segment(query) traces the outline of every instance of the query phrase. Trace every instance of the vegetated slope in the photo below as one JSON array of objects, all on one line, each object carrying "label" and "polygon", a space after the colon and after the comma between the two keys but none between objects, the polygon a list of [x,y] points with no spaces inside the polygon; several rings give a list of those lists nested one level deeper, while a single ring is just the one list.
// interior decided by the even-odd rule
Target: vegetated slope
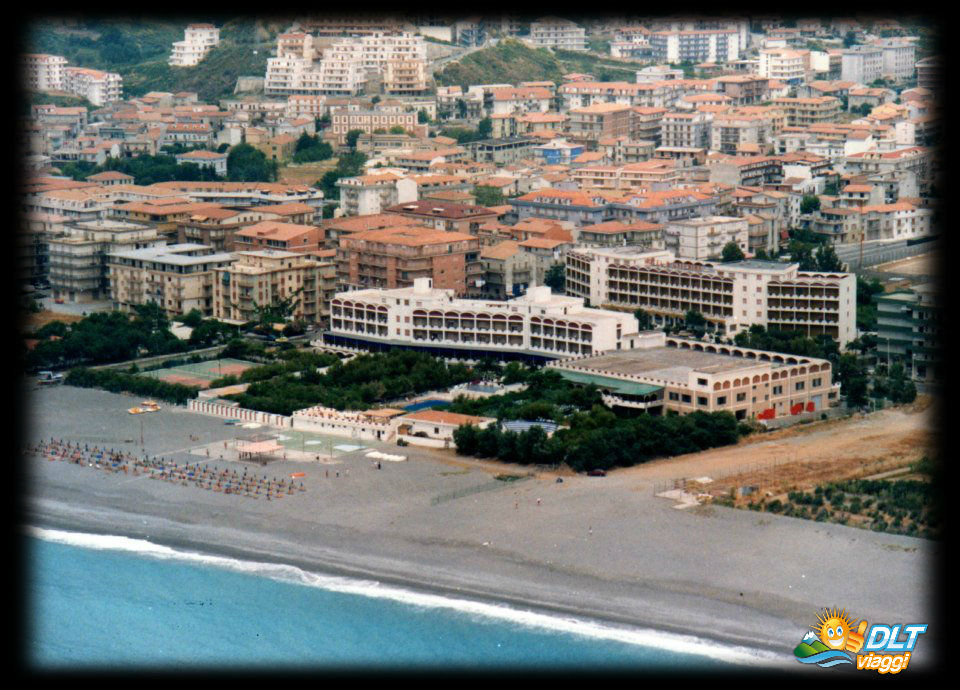
[{"label": "vegetated slope", "polygon": [[[249,18],[200,17],[144,22],[126,19],[62,21],[37,23],[28,28],[26,44],[29,51],[63,55],[71,65],[118,72],[122,77],[125,96],[137,96],[152,91],[196,91],[201,100],[212,101],[231,95],[238,76],[262,76],[266,70],[266,64],[278,26],[265,26]],[[185,26],[194,21],[207,21],[221,27],[221,43],[196,67],[172,68],[167,63],[174,42],[183,39]]]},{"label": "vegetated slope", "polygon": [[540,81],[547,80],[559,83],[564,73],[575,72],[589,73],[599,79],[609,81],[635,81],[636,67],[629,63],[586,53],[530,47],[515,39],[503,39],[495,46],[478,51],[450,64],[435,77],[438,85],[466,85],[488,83],[518,83],[524,81]]}]

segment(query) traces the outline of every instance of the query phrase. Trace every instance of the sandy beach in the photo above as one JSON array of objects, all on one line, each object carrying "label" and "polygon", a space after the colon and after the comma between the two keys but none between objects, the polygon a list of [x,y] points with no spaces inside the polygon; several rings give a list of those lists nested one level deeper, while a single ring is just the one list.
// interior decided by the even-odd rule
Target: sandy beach
[{"label": "sandy beach", "polygon": [[[250,560],[288,563],[312,571],[352,575],[444,593],[695,636],[777,653],[786,669],[798,668],[791,652],[823,606],[843,607],[857,618],[886,623],[932,622],[935,542],[774,515],[712,506],[676,510],[672,501],[653,496],[650,480],[626,471],[605,478],[541,476],[514,482],[498,481],[483,467],[441,459],[435,452],[364,442],[366,448],[338,456],[338,465],[280,460],[263,468],[231,463],[273,477],[302,471],[306,492],[269,502],[27,456],[27,525],[129,536],[179,548],[220,553]],[[31,426],[23,436],[26,443],[56,437],[140,453],[141,418],[145,452],[187,462],[206,462],[190,450],[237,436],[239,432],[222,421],[165,405],[161,411],[140,417],[125,413],[137,398],[62,386],[29,392]],[[919,667],[932,663],[936,632],[933,624],[911,661]],[[379,470],[364,454],[372,450],[406,454],[406,462],[383,462]]]}]

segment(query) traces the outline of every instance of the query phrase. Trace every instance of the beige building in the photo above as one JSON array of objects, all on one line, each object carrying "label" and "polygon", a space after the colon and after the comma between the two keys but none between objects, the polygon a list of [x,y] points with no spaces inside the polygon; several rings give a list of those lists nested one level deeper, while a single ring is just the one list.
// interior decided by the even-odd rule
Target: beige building
[{"label": "beige building", "polygon": [[807,98],[777,98],[772,101],[773,105],[782,109],[785,119],[785,127],[806,127],[812,125],[835,122],[839,117],[841,110],[841,101],[837,98],[826,96]]},{"label": "beige building", "polygon": [[624,352],[608,352],[588,357],[551,362],[547,365],[572,382],[597,385],[602,391],[604,403],[609,406],[645,411],[654,414],[729,411],[739,420],[756,419],[774,419],[821,411],[840,404],[840,385],[832,383],[832,367],[827,360],[707,343],[667,336],[662,333],[642,333],[638,347]]},{"label": "beige building", "polygon": [[566,294],[586,298],[592,306],[635,309],[642,308],[650,313],[658,324],[680,323],[689,310],[700,312],[718,333],[731,337],[755,324],[770,328],[799,331],[810,337],[825,333],[844,346],[856,337],[856,276],[851,273],[800,272],[798,264],[752,260],[728,263],[679,260],[670,252],[638,252],[635,248],[623,247],[613,249],[577,248],[566,253]]},{"label": "beige building", "polygon": [[554,48],[577,51],[587,51],[586,33],[585,29],[568,20],[552,17],[540,19],[530,24],[530,41],[535,47]]},{"label": "beige building", "polygon": [[256,307],[271,304],[282,299],[293,299],[296,306],[291,316],[293,320],[302,320],[310,324],[319,322],[321,315],[322,292],[319,274],[320,262],[304,254],[269,249],[236,253],[234,262],[215,269],[213,297],[213,316],[228,323],[241,324],[257,319]]},{"label": "beige building", "polygon": [[726,216],[707,216],[674,221],[667,223],[663,230],[664,248],[672,253],[679,259],[704,260],[720,258],[723,249],[728,243],[734,242],[745,255],[749,251],[748,240],[748,223],[746,219]]},{"label": "beige building", "polygon": [[110,296],[108,256],[111,252],[127,249],[135,249],[162,245],[163,238],[152,224],[124,222],[106,219],[84,221],[64,222],[56,224],[54,235],[48,235],[49,261],[49,279],[53,298],[71,302],[86,302],[106,299]]},{"label": "beige building", "polygon": [[190,244],[176,244],[115,252],[109,254],[110,292],[114,309],[131,312],[133,306],[154,302],[162,307],[170,317],[184,315],[197,308],[204,317],[213,316],[213,292],[214,270],[230,264],[233,260],[233,253],[215,253],[213,249],[204,245]]},{"label": "beige building", "polygon": [[22,67],[24,71],[23,76],[26,88],[41,91],[64,91],[64,69],[68,62],[65,57],[46,54],[26,54],[21,57]]}]

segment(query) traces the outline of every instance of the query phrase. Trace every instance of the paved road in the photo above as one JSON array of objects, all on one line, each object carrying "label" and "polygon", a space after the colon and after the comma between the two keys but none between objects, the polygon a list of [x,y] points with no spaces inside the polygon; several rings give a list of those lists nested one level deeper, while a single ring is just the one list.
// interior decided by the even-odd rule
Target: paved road
[{"label": "paved road", "polygon": [[[862,267],[873,266],[938,250],[938,245],[936,241],[927,242],[908,246],[905,240],[891,242],[879,241],[864,242],[862,250],[863,254]],[[840,260],[848,264],[851,269],[855,270],[861,267],[860,257],[861,247],[857,242],[851,244],[835,245],[836,254]]]}]

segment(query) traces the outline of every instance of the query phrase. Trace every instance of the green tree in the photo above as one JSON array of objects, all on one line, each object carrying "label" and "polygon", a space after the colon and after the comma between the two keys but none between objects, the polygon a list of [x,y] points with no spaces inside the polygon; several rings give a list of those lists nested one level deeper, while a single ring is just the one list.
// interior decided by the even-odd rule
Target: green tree
[{"label": "green tree", "polygon": [[703,315],[698,311],[694,310],[690,310],[685,313],[684,321],[686,328],[692,331],[699,336],[705,332],[707,321]]},{"label": "green tree", "polygon": [[639,308],[634,311],[634,315],[638,322],[639,331],[651,330],[653,327],[653,323],[651,315],[641,308]]},{"label": "green tree", "polygon": [[468,107],[466,102],[462,98],[458,98],[456,102],[457,111],[459,120],[466,119],[468,114]]},{"label": "green tree", "polygon": [[428,124],[430,121],[430,117],[425,109],[422,108],[418,110],[418,124]]},{"label": "green tree", "polygon": [[195,328],[200,325],[203,319],[203,315],[198,309],[194,308],[180,319],[181,323],[191,328]]},{"label": "green tree", "polygon": [[814,195],[804,195],[802,199],[800,209],[802,214],[809,214],[819,210],[821,206],[821,202],[818,196]]},{"label": "green tree", "polygon": [[721,256],[721,260],[726,263],[740,261],[744,259],[745,255],[736,242],[730,241],[723,248]]},{"label": "green tree", "polygon": [[499,188],[485,185],[479,185],[474,187],[474,192],[476,203],[481,206],[496,206],[503,205],[506,201],[503,194]]},{"label": "green tree", "polygon": [[825,272],[841,272],[845,270],[845,266],[839,259],[832,245],[822,244],[817,250],[815,259],[817,270]]},{"label": "green tree", "polygon": [[356,151],[356,143],[358,138],[364,133],[363,130],[358,129],[354,129],[346,132],[346,144],[352,151]]},{"label": "green tree", "polygon": [[492,120],[488,116],[479,121],[477,129],[477,133],[481,139],[486,139],[490,137],[492,133]]},{"label": "green tree", "polygon": [[228,180],[233,181],[258,181],[271,182],[277,179],[277,161],[268,160],[266,155],[252,146],[244,143],[231,148],[227,158]]},{"label": "green tree", "polygon": [[544,278],[545,285],[549,286],[554,293],[562,293],[565,288],[565,264],[553,264],[547,271]]},{"label": "green tree", "polygon": [[389,133],[394,134],[405,134],[406,131],[402,125],[396,125],[390,128]]}]

